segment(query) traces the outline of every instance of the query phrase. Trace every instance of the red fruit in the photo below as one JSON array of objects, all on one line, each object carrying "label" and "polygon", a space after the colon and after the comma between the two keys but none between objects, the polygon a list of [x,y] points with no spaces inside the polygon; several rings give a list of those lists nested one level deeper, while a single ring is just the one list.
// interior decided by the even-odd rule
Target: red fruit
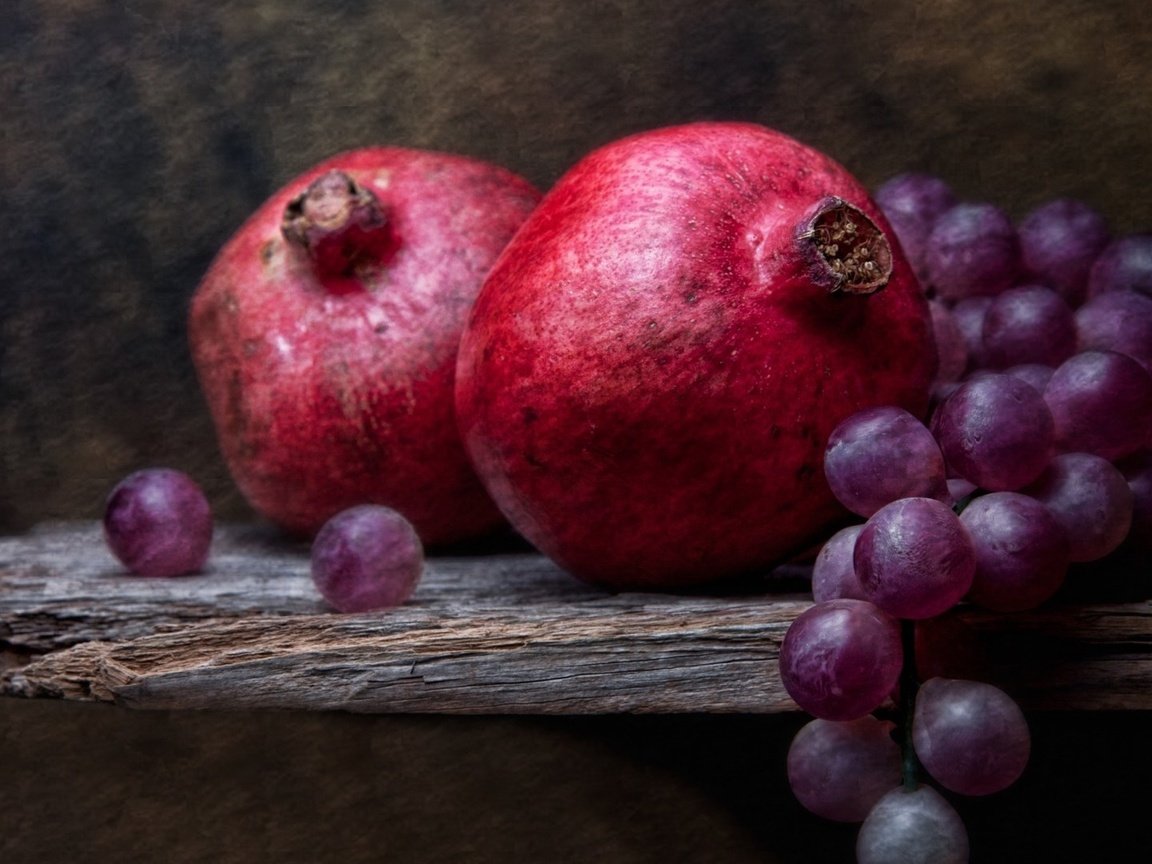
[{"label": "red fruit", "polygon": [[365,502],[393,507],[413,523],[426,544],[446,543],[479,534],[500,524],[500,516],[472,472],[456,431],[452,396],[458,339],[480,284],[501,250],[540,197],[527,182],[500,168],[458,156],[393,148],[370,148],[337,155],[296,178],[270,198],[223,247],[195,293],[189,322],[192,353],[224,456],[241,491],[258,512],[293,532],[312,534],[337,512]]},{"label": "red fruit", "polygon": [[716,581],[773,564],[817,543],[845,516],[825,483],[822,461],[828,435],[843,418],[865,407],[894,403],[922,417],[936,362],[929,309],[902,251],[887,239],[889,225],[861,185],[831,159],[777,132],[747,123],[699,123],[635,135],[591,153],[562,178],[516,235],[486,281],[460,346],[456,406],[466,446],[497,504],[525,537],[578,577],[613,587],[672,588]]}]

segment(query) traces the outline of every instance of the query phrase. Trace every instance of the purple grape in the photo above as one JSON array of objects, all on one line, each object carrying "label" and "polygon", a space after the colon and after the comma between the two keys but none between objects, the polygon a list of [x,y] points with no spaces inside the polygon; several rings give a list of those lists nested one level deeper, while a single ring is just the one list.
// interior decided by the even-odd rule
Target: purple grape
[{"label": "purple grape", "polygon": [[1128,290],[1118,290],[1098,295],[1081,306],[1075,313],[1079,351],[1110,350],[1129,355],[1152,373],[1152,294],[1143,294]]},{"label": "purple grape", "polygon": [[856,540],[854,562],[858,579],[868,598],[881,609],[898,618],[923,619],[942,614],[961,600],[971,587],[976,565],[975,554],[967,530],[948,506],[930,498],[906,498],[887,505],[869,518]]},{"label": "purple grape", "polygon": [[1045,505],[1063,528],[1069,541],[1069,557],[1072,562],[1086,562],[1100,559],[1118,547],[1130,529],[1135,498],[1123,474],[1108,460],[1089,453],[1067,453],[1056,456],[1038,480],[1022,491]]},{"label": "purple grape", "polygon": [[200,571],[206,562],[213,534],[213,520],[209,504],[200,487],[185,473],[169,468],[143,469],[128,475],[115,486],[107,499],[103,520],[104,535],[109,548],[119,561],[133,573],[149,577],[172,577]]},{"label": "purple grape", "polygon": [[891,735],[895,724],[867,715],[852,721],[812,720],[799,731],[791,743],[787,757],[787,770],[790,786],[797,800],[812,813],[830,820],[846,822],[862,822],[881,797],[901,781],[901,752]]},{"label": "purple grape", "polygon": [[1131,524],[1126,540],[1133,548],[1147,552],[1152,550],[1152,451],[1146,451],[1130,457],[1118,466],[1126,480],[1133,495],[1133,508]]},{"label": "purple grape", "polygon": [[1005,612],[1035,608],[1055,594],[1063,583],[1069,564],[1069,541],[1062,526],[1042,503],[1028,496],[1013,492],[995,492],[976,498],[960,513],[960,520],[968,530],[976,556],[976,569],[968,599],[988,609]]},{"label": "purple grape", "polygon": [[925,275],[925,247],[928,237],[937,218],[956,203],[955,197],[947,184],[939,178],[921,173],[906,173],[889,179],[875,190],[874,199],[891,225],[906,256],[919,277],[923,279]]},{"label": "purple grape", "polygon": [[901,498],[921,496],[948,499],[944,461],[939,447],[927,427],[906,410],[891,405],[858,411],[841,422],[831,433],[825,453],[825,474],[831,490],[839,502],[858,515],[869,516],[884,505]]},{"label": "purple grape", "polygon": [[959,380],[968,367],[969,361],[968,342],[952,310],[941,302],[934,299],[929,301],[929,305],[938,355],[937,382],[949,382]]},{"label": "purple grape", "polygon": [[1018,276],[1020,259],[1019,242],[1015,228],[1005,212],[990,203],[960,203],[938,217],[927,242],[926,261],[929,281],[939,296],[952,301],[975,295],[994,295],[1012,286]]},{"label": "purple grape", "polygon": [[992,373],[969,379],[935,410],[931,425],[945,458],[950,473],[964,478],[988,491],[1006,491],[1020,488],[1039,476],[1054,452],[1054,422],[1044,397],[1033,386],[1014,376]]},{"label": "purple grape", "polygon": [[1078,305],[1085,296],[1089,271],[1094,261],[1110,240],[1110,230],[1103,216],[1084,202],[1062,197],[1048,202],[1028,213],[1018,226],[1024,272],[1031,278],[1050,286],[1071,305]]},{"label": "purple grape", "polygon": [[862,824],[857,838],[856,851],[857,864],[967,864],[969,857],[969,839],[961,818],[950,804],[933,787],[922,785],[913,790],[897,787],[881,798]]},{"label": "purple grape", "polygon": [[1093,263],[1088,280],[1088,297],[1094,297],[1111,291],[1130,290],[1152,295],[1152,233],[1142,233],[1123,236],[1115,239],[1105,247]]},{"label": "purple grape", "polygon": [[1028,363],[1009,367],[1004,370],[1004,374],[1014,377],[1027,383],[1042,394],[1054,371],[1051,366],[1033,363]]},{"label": "purple grape", "polygon": [[1058,449],[1067,452],[1090,452],[1112,461],[1133,453],[1146,444],[1152,421],[1152,375],[1137,361],[1126,355],[1111,351],[1087,351],[1075,355],[1055,370],[1044,391],[1043,397],[1053,417]]},{"label": "purple grape", "polygon": [[853,720],[869,714],[885,702],[897,684],[903,660],[899,623],[870,602],[852,599],[839,599],[809,607],[793,621],[784,637],[779,654],[779,672],[785,689],[800,708],[817,717],[829,720]]},{"label": "purple grape", "polygon": [[1018,780],[1028,761],[1030,750],[1030,736],[1027,722],[1019,706],[1002,690],[983,682],[933,677],[922,684],[916,695],[912,732],[916,755],[929,775],[948,790],[967,795],[986,795],[1003,790]]},{"label": "purple grape", "polygon": [[980,367],[984,365],[983,350],[983,326],[984,318],[993,301],[991,296],[966,297],[951,306],[952,317],[963,336],[968,355],[969,367]]},{"label": "purple grape", "polygon": [[1076,351],[1077,334],[1073,311],[1055,291],[1040,285],[1024,285],[1012,288],[996,296],[986,311],[982,326],[982,346],[981,357],[985,365],[1001,369],[1011,366],[1032,363],[1054,366],[1064,361]]},{"label": "purple grape", "polygon": [[948,483],[948,487],[951,498],[955,502],[961,501],[976,491],[979,487],[969,481],[962,478],[949,478]]},{"label": "purple grape", "polygon": [[423,572],[424,558],[422,545],[413,527],[402,515],[391,509],[380,505],[360,505],[345,510],[330,519],[316,535],[311,548],[311,574],[318,591],[328,604],[341,613],[377,610],[401,605],[412,595]]},{"label": "purple grape", "polygon": [[819,603],[841,598],[860,599],[867,599],[865,594],[856,577],[853,560],[853,554],[856,539],[863,527],[862,523],[849,526],[838,531],[822,546],[814,562],[812,576],[812,589],[813,599]]}]

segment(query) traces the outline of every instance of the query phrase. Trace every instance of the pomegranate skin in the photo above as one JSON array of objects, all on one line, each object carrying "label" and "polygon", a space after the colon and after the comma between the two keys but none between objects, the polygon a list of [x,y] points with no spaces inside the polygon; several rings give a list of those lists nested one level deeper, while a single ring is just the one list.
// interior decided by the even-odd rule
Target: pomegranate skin
[{"label": "pomegranate skin", "polygon": [[[504,522],[472,470],[457,432],[452,399],[458,339],[483,278],[504,246],[540,198],[529,183],[497,166],[460,156],[383,146],[340,153],[294,179],[265,202],[223,246],[195,292],[188,319],[192,356],[224,458],[240,491],[258,513],[293,533],[311,536],[334,514],[357,504],[382,504],[400,512],[413,523],[425,545],[446,544],[481,535]],[[333,195],[355,189],[354,214],[332,230]]]},{"label": "pomegranate skin", "polygon": [[[785,135],[749,123],[695,123],[635,135],[608,145],[583,158],[552,189],[513,239],[487,278],[462,339],[457,370],[457,417],[474,466],[514,528],[576,577],[610,588],[676,590],[743,576],[810,548],[847,516],[826,486],[822,463],[827,437],[841,420],[860,408],[893,403],[923,417],[937,360],[927,302],[886,221],[861,185],[833,160]],[[892,269],[884,289],[868,295],[840,282],[815,250],[812,220],[838,202],[869,221]]]}]

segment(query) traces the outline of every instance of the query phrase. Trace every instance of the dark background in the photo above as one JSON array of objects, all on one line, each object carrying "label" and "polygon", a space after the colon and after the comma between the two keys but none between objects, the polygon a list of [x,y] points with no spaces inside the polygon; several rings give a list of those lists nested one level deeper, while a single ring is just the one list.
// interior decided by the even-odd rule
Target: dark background
[{"label": "dark background", "polygon": [[[1052,195],[1078,195],[1105,212],[1118,232],[1151,228],[1152,32],[1144,0],[765,2],[658,0],[499,2],[472,0],[181,2],[174,0],[4,0],[0,31],[0,531],[14,531],[49,518],[95,518],[111,485],[132,469],[163,463],[187,470],[205,485],[223,519],[248,516],[220,462],[184,344],[187,301],[215,250],[253,208],[290,177],[336,150],[381,143],[455,151],[495,161],[546,187],[585,151],[631,131],[696,119],[746,119],[773,125],[829,152],[872,186],[906,168],[937,172],[965,198],[993,200],[1017,217]],[[782,753],[802,718],[570,718],[566,720],[133,713],[87,706],[6,702],[0,706],[0,855],[6,861],[849,861],[852,833],[805,816],[782,787]],[[963,802],[978,861],[1147,860],[1145,781],[1152,765],[1144,715],[1037,716],[1037,759],[1024,784],[992,801]]]}]

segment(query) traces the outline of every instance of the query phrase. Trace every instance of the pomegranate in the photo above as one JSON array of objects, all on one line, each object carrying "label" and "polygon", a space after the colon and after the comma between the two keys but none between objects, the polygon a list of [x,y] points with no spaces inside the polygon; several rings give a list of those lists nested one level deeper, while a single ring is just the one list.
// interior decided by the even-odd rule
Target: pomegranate
[{"label": "pomegranate", "polygon": [[677,589],[741,576],[809,548],[846,516],[827,488],[821,461],[829,434],[842,419],[865,407],[892,404],[923,417],[936,361],[928,304],[888,224],[863,187],[833,160],[785,135],[750,123],[696,123],[643,133],[610,144],[581,159],[550,191],[510,243],[485,281],[462,340],[457,373],[457,413],[465,443],[486,486],[513,525],[532,543],[577,577],[612,588]]},{"label": "pomegranate", "polygon": [[458,340],[479,286],[498,254],[540,198],[533,186],[504,169],[460,156],[396,148],[368,148],[336,155],[294,179],[263,204],[222,248],[194,294],[189,320],[192,355],[226,461],[237,485],[256,511],[292,532],[313,535],[332,515],[357,504],[381,504],[397,510],[413,523],[425,544],[442,544],[480,535],[503,521],[472,471],[456,430],[452,397]]}]

